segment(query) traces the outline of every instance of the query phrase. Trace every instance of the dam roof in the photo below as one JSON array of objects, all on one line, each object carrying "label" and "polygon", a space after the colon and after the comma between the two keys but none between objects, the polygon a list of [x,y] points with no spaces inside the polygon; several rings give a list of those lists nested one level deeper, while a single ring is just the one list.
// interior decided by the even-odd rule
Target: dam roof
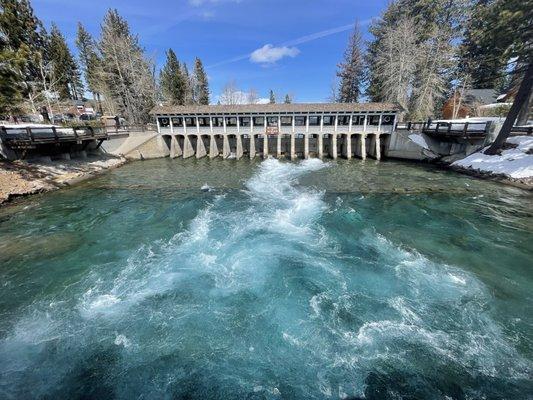
[{"label": "dam roof", "polygon": [[189,105],[183,106],[161,105],[154,107],[150,113],[154,115],[168,115],[175,114],[179,115],[194,114],[242,114],[265,113],[305,113],[309,112],[313,113],[354,112],[396,112],[400,111],[400,107],[396,104],[392,103],[386,103],[371,102],[367,103],[295,103],[257,104],[235,105]]}]

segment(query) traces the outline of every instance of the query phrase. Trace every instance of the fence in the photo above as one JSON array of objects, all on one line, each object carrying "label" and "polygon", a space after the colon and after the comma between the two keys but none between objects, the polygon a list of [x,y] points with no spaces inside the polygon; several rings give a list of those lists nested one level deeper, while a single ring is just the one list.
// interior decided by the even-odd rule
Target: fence
[{"label": "fence", "polygon": [[397,123],[397,129],[401,129],[419,131],[431,136],[439,138],[451,138],[474,139],[482,139],[489,133],[491,125],[491,121],[475,122],[458,122],[436,121],[434,122],[431,121],[427,122],[415,122]]}]

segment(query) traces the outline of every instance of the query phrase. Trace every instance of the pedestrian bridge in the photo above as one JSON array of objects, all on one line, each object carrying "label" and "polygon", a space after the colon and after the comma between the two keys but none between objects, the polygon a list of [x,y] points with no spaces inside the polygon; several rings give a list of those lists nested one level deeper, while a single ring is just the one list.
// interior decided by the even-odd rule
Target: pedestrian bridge
[{"label": "pedestrian bridge", "polygon": [[284,104],[216,106],[158,106],[152,112],[156,117],[158,130],[171,156],[187,158],[192,157],[253,158],[257,156],[296,159],[314,157],[349,158],[358,157],[364,159],[368,156],[380,160],[395,125],[398,108],[391,104],[381,103],[341,104],[326,103],[324,104]]}]

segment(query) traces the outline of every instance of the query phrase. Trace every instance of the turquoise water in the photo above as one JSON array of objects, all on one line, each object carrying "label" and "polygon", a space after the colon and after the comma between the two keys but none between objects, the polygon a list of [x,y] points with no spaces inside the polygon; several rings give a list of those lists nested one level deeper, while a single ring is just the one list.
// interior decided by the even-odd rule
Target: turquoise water
[{"label": "turquoise water", "polygon": [[[23,200],[0,210],[0,398],[131,399],[502,399],[525,399],[531,396],[533,252],[533,201],[528,192],[424,166],[396,162],[350,161],[326,162],[311,160],[294,163],[276,161],[168,160],[135,162],[75,187]],[[199,189],[206,183],[215,189],[207,193]]]}]

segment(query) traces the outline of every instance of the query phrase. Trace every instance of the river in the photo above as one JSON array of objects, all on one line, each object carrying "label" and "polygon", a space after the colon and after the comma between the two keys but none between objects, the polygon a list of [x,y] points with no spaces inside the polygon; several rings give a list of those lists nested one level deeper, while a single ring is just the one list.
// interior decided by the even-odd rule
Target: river
[{"label": "river", "polygon": [[[235,399],[467,399],[490,398],[526,399],[531,393],[533,334],[533,196],[526,191],[445,171],[427,165],[396,162],[307,160],[298,162],[165,159],[135,162],[68,189],[28,198],[0,209],[0,398]],[[199,190],[206,183],[212,190]]]}]

